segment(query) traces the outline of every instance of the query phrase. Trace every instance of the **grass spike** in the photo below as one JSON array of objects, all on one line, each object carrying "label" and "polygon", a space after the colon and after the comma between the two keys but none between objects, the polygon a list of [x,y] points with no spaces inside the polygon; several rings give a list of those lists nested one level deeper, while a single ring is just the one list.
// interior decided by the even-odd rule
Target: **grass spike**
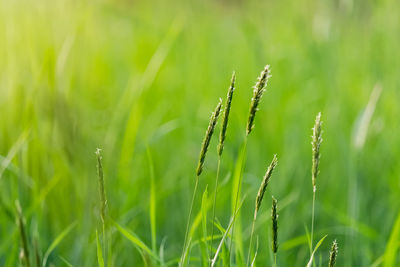
[{"label": "grass spike", "polygon": [[189,229],[190,227],[192,212],[197,193],[199,177],[202,172],[206,154],[216,125],[219,117],[222,105],[222,99],[220,99],[214,111],[211,116],[210,121],[203,140],[199,158],[198,165],[196,171],[196,179],[191,202],[189,212],[186,228],[182,253],[179,264],[179,266],[184,266],[185,264],[187,252],[189,250],[189,246],[190,242],[188,242]]},{"label": "grass spike", "polygon": [[231,82],[230,87],[229,87],[226,99],[221,128],[219,139],[218,150],[218,155],[221,156],[223,151],[225,138],[226,138],[226,134],[227,130],[228,122],[231,106],[233,95],[235,88],[235,80],[236,78],[235,73],[234,71],[232,75]]},{"label": "grass spike", "polygon": [[257,218],[257,214],[261,206],[262,201],[267,187],[273,171],[277,164],[277,158],[275,154],[264,176],[262,181],[256,198],[255,209],[254,215],[252,223],[252,228],[250,238],[249,248],[246,267],[247,266],[249,266],[251,254],[252,252],[252,244],[255,226],[256,218]]},{"label": "grass spike", "polygon": [[337,242],[338,241],[334,240],[331,247],[330,254],[329,263],[329,267],[334,267],[335,265],[338,252],[338,247]]},{"label": "grass spike", "polygon": [[267,187],[273,171],[277,164],[277,158],[275,154],[265,174],[259,189],[256,199],[255,211],[254,218],[256,218],[258,212],[261,206],[262,201]]},{"label": "grass spike", "polygon": [[265,67],[258,78],[258,80],[253,90],[253,96],[251,101],[248,120],[247,122],[246,135],[249,135],[254,127],[254,121],[256,113],[257,112],[259,103],[265,90],[265,88],[270,77],[271,77],[270,73],[271,73],[269,64],[265,66]]},{"label": "grass spike", "polygon": [[272,230],[272,250],[274,254],[275,260],[275,267],[276,265],[276,256],[278,249],[278,222],[277,205],[277,201],[272,195],[272,205],[271,212]]},{"label": "grass spike", "polygon": [[311,141],[312,147],[312,182],[313,190],[312,211],[311,234],[310,250],[310,254],[312,252],[313,246],[314,221],[315,211],[316,185],[316,180],[319,173],[320,151],[320,146],[322,142],[322,131],[321,124],[322,126],[321,117],[321,112],[319,112],[316,117],[315,122],[313,129],[312,142]]},{"label": "grass spike", "polygon": [[202,172],[205,159],[211,139],[212,136],[217,122],[219,117],[222,105],[222,99],[219,99],[219,101],[214,111],[211,116],[210,121],[203,140],[202,145],[200,152],[198,164],[196,172],[196,175],[199,176]]},{"label": "grass spike", "polygon": [[315,124],[313,128],[312,143],[312,179],[313,191],[316,191],[316,180],[319,173],[320,150],[320,146],[322,142],[322,135],[321,124],[322,126],[321,117],[321,113],[319,112],[316,117]]}]

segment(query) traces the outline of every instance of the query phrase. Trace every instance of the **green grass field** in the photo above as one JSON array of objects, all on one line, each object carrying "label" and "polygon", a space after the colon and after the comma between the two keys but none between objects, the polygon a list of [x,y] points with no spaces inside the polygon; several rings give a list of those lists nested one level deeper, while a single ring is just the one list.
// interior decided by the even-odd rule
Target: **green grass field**
[{"label": "green grass field", "polygon": [[[271,194],[277,199],[279,216],[277,266],[305,266],[310,258],[309,238],[312,200],[311,168],[312,164],[311,137],[316,114],[321,111],[323,124],[320,167],[316,191],[314,245],[324,236],[328,235],[315,254],[314,266],[328,266],[329,250],[333,240],[337,240],[339,248],[336,266],[400,266],[400,77],[400,4],[397,0],[257,1],[226,0],[210,1],[37,0],[0,0],[0,266],[7,266],[36,266],[36,254],[42,266],[98,266],[96,229],[103,245],[96,148],[102,149],[107,211],[107,249],[101,246],[106,266],[177,266],[181,254],[201,143],[212,111],[220,98],[225,99],[232,73],[236,71],[236,86],[221,165],[216,214],[222,228],[215,228],[214,251],[232,215],[250,102],[256,79],[266,64],[271,64],[272,74],[255,119],[255,127],[248,138],[241,195],[244,200],[235,222],[232,266],[245,266],[257,191],[273,155],[277,154],[279,162],[269,184],[255,224],[253,253],[259,240],[255,266],[274,266],[271,245]],[[192,217],[198,223],[191,235],[190,266],[209,266],[203,237],[211,232],[212,203],[217,165],[218,123],[206,158]],[[29,265],[21,257],[22,241],[17,219],[16,201],[20,202],[31,261]],[[216,265],[228,266],[229,235]],[[207,225],[201,222],[207,213]]]}]

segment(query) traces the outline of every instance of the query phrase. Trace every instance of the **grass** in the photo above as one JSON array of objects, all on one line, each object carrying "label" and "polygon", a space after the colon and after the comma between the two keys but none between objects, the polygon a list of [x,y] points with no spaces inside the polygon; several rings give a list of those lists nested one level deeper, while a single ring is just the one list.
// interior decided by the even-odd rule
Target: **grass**
[{"label": "grass", "polygon": [[[99,198],[94,152],[97,146],[102,148],[109,216],[121,227],[111,224],[112,263],[116,266],[142,266],[144,261],[176,266],[180,256],[193,185],[191,175],[195,171],[200,143],[216,100],[226,94],[227,81],[234,69],[237,75],[235,92],[221,164],[215,223],[224,229],[215,228],[214,255],[232,218],[237,174],[244,160],[240,158],[254,78],[268,61],[274,72],[255,118],[255,126],[247,145],[241,199],[246,195],[235,222],[236,250],[246,254],[250,237],[254,200],[268,158],[277,152],[280,163],[268,188],[279,201],[279,239],[278,266],[305,266],[310,257],[305,226],[310,227],[312,197],[310,193],[310,126],[318,111],[323,113],[324,138],[315,211],[317,223],[314,233],[314,242],[329,234],[315,253],[316,264],[328,265],[330,246],[336,238],[340,248],[335,266],[397,266],[399,262],[398,236],[400,155],[398,134],[400,109],[397,103],[400,98],[398,72],[400,61],[398,50],[400,23],[398,19],[400,7],[396,1],[271,1],[263,3],[258,1],[213,2],[209,1],[150,1],[60,1],[0,0],[0,213],[0,266],[18,266],[21,244],[19,230],[15,222],[15,199],[21,203],[33,267],[36,253],[42,259],[46,250],[69,225],[77,223],[48,255],[47,266],[97,266],[96,228],[101,242]],[[259,241],[256,265],[273,264],[268,207],[262,207],[254,227]],[[211,143],[198,191],[213,192],[218,156],[215,151],[218,142],[216,137]],[[191,261],[195,267],[203,263],[199,242],[201,238],[200,196],[194,206],[193,221],[200,218],[192,240]],[[226,258],[231,235],[228,231],[219,251],[217,266]],[[376,83],[383,89],[373,108],[368,104]],[[211,199],[209,206],[207,231],[210,239]],[[354,142],[354,135],[361,136],[361,142]],[[36,236],[39,253],[34,250]],[[147,158],[150,149],[152,164]],[[154,211],[150,217],[150,205]]]}]

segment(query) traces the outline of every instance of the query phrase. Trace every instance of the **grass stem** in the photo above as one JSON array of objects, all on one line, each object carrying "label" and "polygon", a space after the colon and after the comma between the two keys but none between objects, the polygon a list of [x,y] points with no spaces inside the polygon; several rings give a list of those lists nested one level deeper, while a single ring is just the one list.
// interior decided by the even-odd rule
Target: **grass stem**
[{"label": "grass stem", "polygon": [[195,184],[192,198],[190,207],[189,212],[186,229],[183,247],[181,259],[179,266],[184,266],[186,259],[186,247],[190,244],[187,244],[187,242],[189,231],[191,220],[192,212],[194,204],[195,199],[197,194],[197,190],[198,186],[199,176],[196,176],[196,180]]},{"label": "grass stem", "polygon": [[218,157],[217,171],[215,183],[214,195],[213,204],[213,209],[212,213],[213,215],[212,219],[211,236],[210,248],[209,250],[211,254],[210,261],[213,256],[212,247],[213,247],[214,235],[214,228],[215,216],[216,202],[218,187],[218,183],[220,171],[221,160],[221,156]]},{"label": "grass stem", "polygon": [[[242,179],[244,168],[246,158],[246,154],[247,146],[248,135],[246,135],[244,141],[242,153],[240,173],[239,174],[239,178],[237,186],[237,190],[235,199],[235,203],[233,211],[235,212],[237,209],[238,202],[240,195],[242,180]],[[231,255],[233,242],[234,237],[235,223],[237,217],[235,215],[232,225],[232,230],[229,248],[228,255],[229,259],[231,259]]]},{"label": "grass stem", "polygon": [[251,234],[250,238],[249,249],[248,253],[246,266],[249,266],[251,254],[252,252],[252,244],[254,232],[255,227],[256,217],[257,212],[255,212],[252,224]]}]

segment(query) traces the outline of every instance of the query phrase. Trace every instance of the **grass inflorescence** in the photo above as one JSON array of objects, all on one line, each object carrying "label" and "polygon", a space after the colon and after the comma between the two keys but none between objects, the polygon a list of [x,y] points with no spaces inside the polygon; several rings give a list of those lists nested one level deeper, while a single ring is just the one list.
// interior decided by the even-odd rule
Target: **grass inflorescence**
[{"label": "grass inflorescence", "polygon": [[275,260],[275,267],[276,265],[276,255],[278,251],[278,222],[277,205],[277,201],[272,195],[272,206],[271,210],[272,234],[272,251],[274,255]]},{"label": "grass inflorescence", "polygon": [[271,76],[270,66],[266,65],[265,67],[258,78],[258,80],[253,90],[253,96],[251,100],[251,103],[249,111],[249,115],[247,123],[246,131],[246,135],[249,135],[254,127],[254,121],[257,110],[263,94],[267,85],[268,81]]},{"label": "grass inflorescence", "polygon": [[195,184],[191,204],[189,209],[189,213],[187,222],[185,235],[183,247],[179,265],[184,266],[186,262],[186,257],[189,252],[190,248],[190,241],[188,241],[189,227],[190,227],[192,212],[197,193],[199,178],[202,172],[205,159],[211,139],[213,135],[220,113],[222,106],[222,99],[220,99],[214,111],[211,116],[210,121],[203,140],[200,152],[197,169],[196,168],[196,173]]},{"label": "grass inflorescence", "polygon": [[329,267],[334,267],[336,263],[336,260],[338,252],[338,247],[337,242],[338,241],[334,240],[331,247],[329,261]]},{"label": "grass inflorescence", "polygon": [[319,112],[316,117],[315,122],[313,129],[312,142],[311,141],[312,147],[312,188],[313,192],[312,207],[311,229],[310,246],[310,253],[312,252],[313,248],[314,226],[315,209],[316,193],[317,186],[316,185],[317,177],[319,173],[320,151],[320,146],[322,142],[322,133],[321,124],[322,126],[321,117],[321,113]]},{"label": "grass inflorescence", "polygon": [[220,99],[216,107],[214,112],[212,113],[208,127],[202,143],[197,167],[196,172],[197,177],[199,177],[200,176],[202,172],[205,159],[211,139],[212,136],[219,117],[222,105],[222,99]]},{"label": "grass inflorescence", "polygon": [[228,91],[225,102],[221,126],[221,129],[219,137],[219,142],[217,148],[218,157],[217,170],[215,182],[214,195],[212,212],[211,231],[210,251],[212,255],[212,249],[214,238],[214,230],[216,202],[217,199],[218,185],[220,173],[220,168],[222,155],[227,131],[230,111],[234,92],[235,88],[235,78],[236,80],[235,72],[233,72],[230,85]]}]

